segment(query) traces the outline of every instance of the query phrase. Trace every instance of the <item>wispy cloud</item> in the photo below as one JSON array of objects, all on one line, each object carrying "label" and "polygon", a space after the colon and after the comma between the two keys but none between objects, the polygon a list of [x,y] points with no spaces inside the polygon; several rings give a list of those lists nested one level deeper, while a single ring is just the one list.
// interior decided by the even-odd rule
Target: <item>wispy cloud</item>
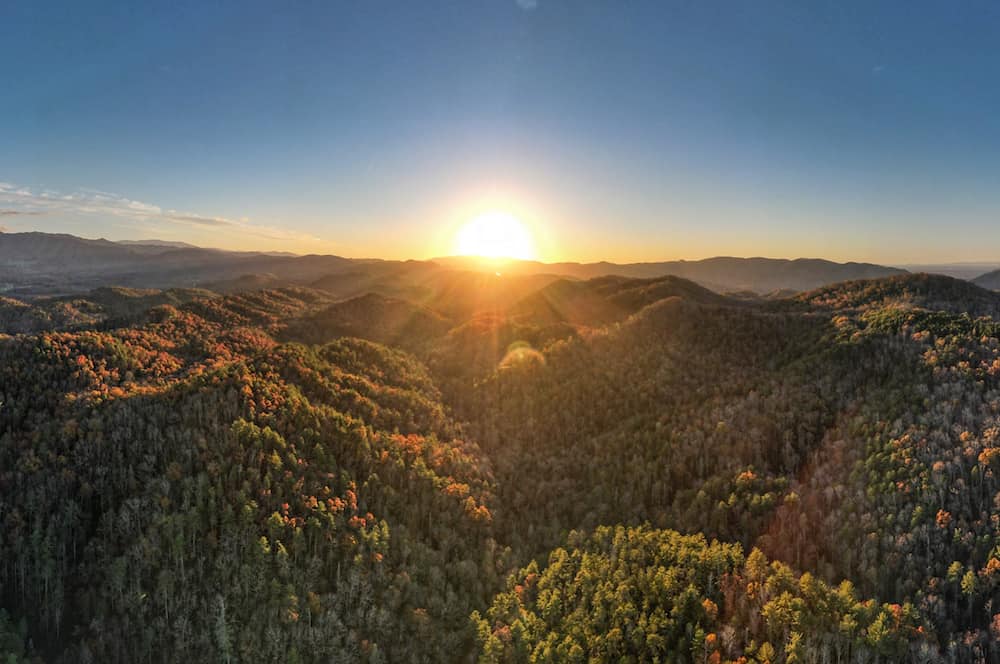
[{"label": "wispy cloud", "polygon": [[41,214],[41,212],[35,211],[31,211],[14,209],[0,208],[0,217],[11,216],[33,216]]},{"label": "wispy cloud", "polygon": [[167,217],[172,220],[177,222],[208,226],[213,226],[217,227],[222,226],[239,225],[239,222],[235,222],[224,218],[216,217],[206,217],[189,214],[168,214]]},{"label": "wispy cloud", "polygon": [[44,215],[43,214],[113,218],[145,223],[155,222],[230,231],[278,241],[321,242],[319,238],[287,229],[264,226],[251,223],[245,218],[234,219],[166,208],[113,193],[91,189],[82,189],[69,193],[46,190],[38,191],[6,182],[0,182],[0,204],[8,207],[0,208],[0,216],[7,217]]}]

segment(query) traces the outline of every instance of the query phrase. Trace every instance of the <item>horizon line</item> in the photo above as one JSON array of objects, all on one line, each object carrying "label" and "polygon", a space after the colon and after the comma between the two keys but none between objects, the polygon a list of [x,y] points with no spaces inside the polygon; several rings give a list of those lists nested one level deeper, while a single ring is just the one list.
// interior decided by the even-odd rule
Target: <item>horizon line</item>
[{"label": "horizon line", "polygon": [[[1000,266],[1000,258],[949,261],[917,260],[882,262],[854,259],[840,260],[818,256],[777,256],[718,254],[695,258],[668,258],[653,260],[620,260],[604,259],[587,261],[578,259],[546,260],[535,258],[500,257],[465,254],[440,255],[425,257],[389,258],[374,256],[350,256],[341,254],[259,249],[239,249],[200,245],[184,240],[164,240],[159,238],[125,239],[112,239],[105,237],[90,238],[70,233],[39,230],[13,231],[0,227],[0,235],[25,235],[32,234],[67,237],[90,242],[106,242],[127,248],[131,245],[157,246],[168,249],[183,250],[195,249],[231,253],[283,255],[290,258],[295,257],[326,256],[361,261],[431,262],[449,260],[473,260],[492,264],[513,263],[536,263],[542,265],[574,264],[583,266],[604,264],[623,265],[652,265],[662,263],[694,263],[722,259],[787,261],[823,261],[841,265],[858,264],[904,269],[910,267],[948,267],[994,265]],[[175,243],[186,246],[171,246]]]}]

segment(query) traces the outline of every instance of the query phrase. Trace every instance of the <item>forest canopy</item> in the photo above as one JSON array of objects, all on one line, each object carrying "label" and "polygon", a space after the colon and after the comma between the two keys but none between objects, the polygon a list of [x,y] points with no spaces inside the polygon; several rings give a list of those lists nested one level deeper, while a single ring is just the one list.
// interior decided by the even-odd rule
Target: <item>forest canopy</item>
[{"label": "forest canopy", "polygon": [[678,278],[632,279],[490,283],[488,305],[469,287],[436,290],[432,297],[410,298],[406,281],[386,293],[343,297],[321,288],[292,287],[236,293],[108,289],[67,299],[4,300],[0,352],[0,654],[9,662],[262,661],[470,662],[629,661],[639,662],[994,661],[1000,654],[1000,332],[993,293],[955,279],[913,275],[844,283],[790,298],[725,297]]}]

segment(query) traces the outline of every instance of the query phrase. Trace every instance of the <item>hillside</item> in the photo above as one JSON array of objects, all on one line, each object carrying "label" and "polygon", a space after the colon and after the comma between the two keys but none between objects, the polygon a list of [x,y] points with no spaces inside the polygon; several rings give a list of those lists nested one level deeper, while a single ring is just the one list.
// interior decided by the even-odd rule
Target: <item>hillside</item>
[{"label": "hillside", "polygon": [[[486,615],[475,614],[484,661],[571,661],[586,653],[600,661],[617,661],[628,653],[643,661],[686,659],[690,661],[735,661],[748,655],[759,661],[815,661],[817,657],[848,653],[859,659],[882,656],[890,660],[907,656],[913,641],[926,647],[918,614],[910,608],[861,601],[848,584],[834,588],[806,574],[799,576],[782,563],[770,563],[758,549],[745,556],[739,547],[670,531],[604,526],[589,535],[572,532],[568,547],[553,551],[544,567],[533,563],[512,576],[509,589],[496,598]],[[772,644],[777,616],[800,628]],[[731,647],[736,633],[754,645],[747,649]]]},{"label": "hillside", "polygon": [[312,283],[312,287],[322,290],[337,298],[346,298],[368,293],[375,293],[387,297],[404,299],[436,311],[450,318],[465,319],[475,314],[504,312],[516,302],[558,279],[555,275],[543,274],[510,275],[487,271],[450,269],[429,262],[407,261],[402,263],[377,263],[358,267],[350,271],[327,276]]},{"label": "hillside", "polygon": [[1000,270],[995,270],[980,275],[971,280],[973,283],[983,288],[991,290],[1000,290]]},{"label": "hillside", "polygon": [[[132,661],[163,656],[167,659],[354,660],[363,652],[368,660],[442,659],[469,646],[468,613],[481,602],[497,574],[484,550],[490,488],[488,466],[455,436],[421,367],[403,355],[353,340],[319,348],[276,347],[265,336],[217,337],[193,320],[161,323],[140,334],[28,339],[1,347],[6,406],[0,416],[6,431],[31,424],[47,441],[43,450],[21,435],[7,438],[0,452],[5,521],[2,572],[5,605],[20,594],[42,654],[71,660]],[[203,340],[197,343],[213,355],[179,353],[161,344],[182,330]],[[57,375],[65,393],[77,396],[73,406],[25,397],[51,388]],[[10,377],[39,351],[49,359],[34,363],[36,379]],[[86,364],[64,359],[63,352],[79,353],[86,346]],[[434,640],[418,638],[431,629]]]},{"label": "hillside", "polygon": [[[359,271],[364,285],[432,284],[412,299],[371,292],[341,300],[342,278],[318,288],[292,287],[228,294],[104,289],[85,296],[95,320],[46,318],[43,330],[0,340],[0,647],[35,661],[461,661],[508,662],[674,658],[678,661],[987,661],[1000,654],[993,632],[1000,600],[999,469],[1000,319],[991,314],[995,294],[944,276],[906,275],[840,284],[787,299],[727,298],[679,277],[576,280],[471,274],[423,264],[379,264]],[[78,300],[50,298],[3,305],[43,312]]]},{"label": "hillside", "polygon": [[645,306],[669,297],[682,297],[690,301],[711,304],[733,303],[732,301],[687,280],[671,276],[649,279],[632,279],[611,276],[582,281],[558,280],[515,304],[507,310],[508,315],[543,324],[567,323],[580,325],[599,326],[618,321],[638,311]]},{"label": "hillside", "polygon": [[166,305],[177,306],[196,299],[216,297],[213,292],[197,289],[170,289],[162,291],[153,289],[132,289],[116,287],[103,287],[78,296],[47,297],[24,300],[0,297],[0,334],[36,333],[53,330],[64,330],[127,325],[143,320],[145,314],[155,307]]},{"label": "hillside", "polygon": [[866,309],[892,307],[947,311],[951,313],[967,313],[972,316],[1000,317],[1000,295],[967,281],[941,275],[913,274],[894,277],[888,279],[852,281],[833,285],[802,294],[797,299],[822,307]]},{"label": "hillside", "polygon": [[118,287],[103,287],[78,296],[43,297],[26,300],[0,297],[0,334],[16,334],[74,330],[105,329],[135,325],[157,320],[178,310],[193,312],[215,323],[244,325],[251,324],[273,330],[283,326],[292,317],[301,316],[330,302],[325,293],[299,287],[279,288],[236,294],[221,299],[215,292],[199,289],[134,289]]},{"label": "hillside", "polygon": [[420,349],[445,334],[451,327],[450,322],[442,316],[428,309],[414,305],[402,300],[388,298],[372,293],[335,303],[313,314],[300,318],[283,333],[284,338],[315,344],[325,343],[340,337],[357,337],[410,349]]}]

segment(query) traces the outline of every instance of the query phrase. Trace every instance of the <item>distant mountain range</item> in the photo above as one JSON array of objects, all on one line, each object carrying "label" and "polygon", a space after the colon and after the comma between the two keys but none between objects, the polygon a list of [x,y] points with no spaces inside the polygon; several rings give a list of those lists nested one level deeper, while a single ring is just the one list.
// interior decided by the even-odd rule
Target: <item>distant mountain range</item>
[{"label": "distant mountain range", "polygon": [[[166,250],[175,249],[202,249],[202,247],[181,241],[171,241],[155,239],[146,239],[142,240],[119,240],[114,242],[116,243],[137,250],[153,253],[159,253]],[[294,257],[300,255],[293,252],[281,251],[254,251],[252,252],[231,252],[234,253],[244,253],[274,256]],[[221,251],[216,249],[213,251]]]},{"label": "distant mountain range", "polygon": [[[200,248],[186,243],[160,240],[118,241],[85,239],[68,234],[29,233],[0,233],[0,291],[12,295],[67,294],[110,285],[143,288],[202,287],[224,292],[290,285],[312,286],[347,298],[370,292],[432,304],[435,297],[452,298],[453,289],[481,285],[496,278],[532,278],[524,286],[540,287],[559,278],[583,280],[607,276],[649,279],[670,275],[684,278],[720,293],[752,292],[759,295],[807,291],[838,282],[906,274],[907,270],[868,263],[840,263],[819,259],[791,259],[718,257],[701,260],[617,264],[608,262],[588,263],[504,260],[491,262],[469,257],[446,257],[425,261],[386,261],[371,259],[352,259],[331,255],[295,255]],[[1000,271],[981,275],[974,282],[987,288],[1000,288]],[[453,279],[456,272],[468,275],[467,281]]]},{"label": "distant mountain range", "polygon": [[[807,290],[827,284],[853,279],[874,278],[906,273],[904,270],[867,263],[840,263],[819,259],[793,259],[717,257],[708,259],[622,264],[603,262],[583,264],[570,262],[547,264],[530,261],[508,262],[502,266],[505,272],[542,272],[583,279],[612,275],[637,278],[650,278],[668,275],[683,277],[717,291],[734,291],[749,290],[758,293],[766,293],[777,289]],[[433,259],[445,265],[472,267],[478,263],[465,257]]]},{"label": "distant mountain range", "polygon": [[233,280],[245,275],[270,273],[279,279],[291,282],[309,281],[363,263],[336,256],[308,256],[278,255],[256,252],[235,252],[195,247],[177,247],[158,244],[123,244],[102,239],[94,240],[64,234],[30,233],[0,233],[0,287],[13,293],[34,294],[79,292],[106,285],[137,287],[189,287],[218,281]]},{"label": "distant mountain range", "polygon": [[117,244],[132,247],[178,248],[193,249],[200,248],[196,245],[179,241],[171,241],[155,239],[147,239],[143,240],[119,240],[114,242]]}]

